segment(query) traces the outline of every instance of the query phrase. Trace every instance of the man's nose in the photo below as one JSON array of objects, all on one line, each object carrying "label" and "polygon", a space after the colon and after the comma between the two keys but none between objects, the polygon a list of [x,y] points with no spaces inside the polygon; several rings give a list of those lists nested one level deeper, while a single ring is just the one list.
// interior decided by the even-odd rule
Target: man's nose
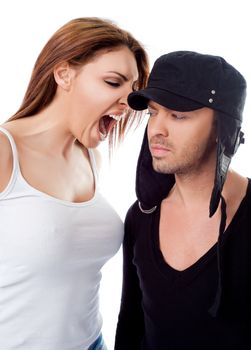
[{"label": "man's nose", "polygon": [[167,118],[166,113],[159,112],[159,113],[151,117],[150,118],[148,124],[148,135],[151,137],[157,135],[161,135],[165,136],[165,137],[169,135],[168,121]]}]

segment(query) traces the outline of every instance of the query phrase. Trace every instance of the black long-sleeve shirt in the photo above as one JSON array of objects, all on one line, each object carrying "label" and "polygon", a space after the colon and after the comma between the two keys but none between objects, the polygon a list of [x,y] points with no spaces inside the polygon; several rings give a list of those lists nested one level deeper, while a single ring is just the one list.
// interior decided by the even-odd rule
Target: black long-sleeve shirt
[{"label": "black long-sleeve shirt", "polygon": [[181,350],[186,349],[199,350],[246,350],[251,349],[251,183],[249,179],[247,192],[231,222],[225,232],[221,248],[222,270],[222,293],[219,311],[217,317],[212,317],[208,311],[213,303],[217,287],[218,279],[216,243],[210,250],[191,266],[183,271],[177,271],[166,263],[159,248],[159,230],[160,208],[150,215],[140,212],[137,201],[128,211],[125,224],[125,235],[123,248],[124,254],[124,272],[121,308],[117,328],[115,346],[115,350]]}]

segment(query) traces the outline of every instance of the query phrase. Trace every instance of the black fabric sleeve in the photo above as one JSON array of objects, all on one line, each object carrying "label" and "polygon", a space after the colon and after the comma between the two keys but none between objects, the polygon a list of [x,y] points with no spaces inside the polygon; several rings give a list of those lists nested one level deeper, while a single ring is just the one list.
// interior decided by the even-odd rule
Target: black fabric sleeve
[{"label": "black fabric sleeve", "polygon": [[134,251],[134,245],[135,241],[132,237],[137,235],[137,233],[134,225],[133,214],[133,207],[131,207],[128,212],[125,221],[125,233],[123,245],[123,280],[121,304],[117,327],[115,342],[115,350],[141,350],[141,342],[144,332],[144,322],[143,311],[141,305],[142,297],[139,280],[137,273],[136,267],[133,263]]}]

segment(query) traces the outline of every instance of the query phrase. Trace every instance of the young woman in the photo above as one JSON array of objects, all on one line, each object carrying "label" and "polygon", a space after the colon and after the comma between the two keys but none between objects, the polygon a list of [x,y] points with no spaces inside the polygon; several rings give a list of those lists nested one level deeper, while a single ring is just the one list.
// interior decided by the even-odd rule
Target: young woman
[{"label": "young woman", "polygon": [[124,136],[126,128],[130,127],[137,116],[127,106],[127,96],[132,90],[143,88],[147,80],[148,68],[147,55],[140,43],[128,33],[108,21],[96,18],[78,18],[66,24],[55,33],[42,50],[36,62],[22,105],[15,115],[0,127],[0,344],[1,349],[10,350],[68,350],[105,349],[101,334],[102,319],[99,313],[98,294],[102,265],[115,254],[121,245],[123,228],[119,217],[99,192],[97,178],[96,153],[93,149],[108,136],[111,147]]}]

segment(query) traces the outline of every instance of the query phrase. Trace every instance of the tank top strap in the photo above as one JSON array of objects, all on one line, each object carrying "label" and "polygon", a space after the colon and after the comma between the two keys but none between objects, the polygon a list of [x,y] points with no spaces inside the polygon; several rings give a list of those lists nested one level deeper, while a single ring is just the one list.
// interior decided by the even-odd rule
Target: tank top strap
[{"label": "tank top strap", "polygon": [[12,136],[9,131],[4,128],[0,126],[0,132],[4,133],[8,139],[10,143],[12,151],[13,157],[13,174],[15,174],[18,169],[19,171],[19,166],[18,153],[17,149],[16,144],[13,137]]}]

